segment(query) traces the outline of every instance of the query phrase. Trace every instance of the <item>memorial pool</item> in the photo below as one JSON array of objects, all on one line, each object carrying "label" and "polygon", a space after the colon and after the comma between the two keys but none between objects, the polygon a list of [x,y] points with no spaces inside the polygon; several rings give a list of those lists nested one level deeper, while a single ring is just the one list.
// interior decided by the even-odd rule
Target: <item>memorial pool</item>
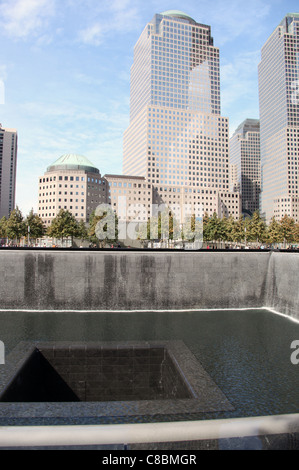
[{"label": "memorial pool", "polygon": [[[21,342],[90,342],[163,341],[182,341],[196,358],[231,403],[233,410],[207,413],[194,413],[171,416],[155,414],[151,416],[127,417],[126,422],[181,420],[189,420],[260,416],[293,413],[299,413],[299,365],[291,363],[291,343],[295,340],[299,340],[299,323],[264,308],[257,309],[185,311],[101,312],[0,311],[0,339],[4,342],[6,357]],[[102,418],[93,416],[81,418],[73,416],[68,420],[64,419],[63,422],[90,424],[125,421],[115,416]],[[10,424],[7,417],[0,415],[0,425]],[[40,423],[29,418],[21,420],[21,424]]]}]

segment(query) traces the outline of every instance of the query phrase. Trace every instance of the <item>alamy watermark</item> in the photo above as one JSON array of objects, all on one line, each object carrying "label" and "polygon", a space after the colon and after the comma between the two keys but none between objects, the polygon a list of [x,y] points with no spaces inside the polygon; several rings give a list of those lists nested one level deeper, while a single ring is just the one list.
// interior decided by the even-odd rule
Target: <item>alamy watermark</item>
[{"label": "alamy watermark", "polygon": [[165,204],[152,204],[148,206],[141,204],[133,204],[127,205],[127,200],[126,196],[119,196],[118,199],[117,221],[116,215],[111,205],[107,204],[101,204],[96,208],[95,215],[100,218],[95,229],[95,234],[99,240],[103,240],[107,239],[112,240],[154,240],[158,239],[171,240],[182,240],[196,243],[198,245],[203,242],[203,210],[201,204],[194,207],[190,204],[172,204],[170,207]]},{"label": "alamy watermark", "polygon": [[292,364],[296,365],[299,364],[299,340],[294,340],[291,344],[291,349],[295,349],[296,350],[292,352],[290,359]]},{"label": "alamy watermark", "polygon": [[5,363],[5,346],[3,342],[4,341],[0,341],[0,365],[4,365]]}]

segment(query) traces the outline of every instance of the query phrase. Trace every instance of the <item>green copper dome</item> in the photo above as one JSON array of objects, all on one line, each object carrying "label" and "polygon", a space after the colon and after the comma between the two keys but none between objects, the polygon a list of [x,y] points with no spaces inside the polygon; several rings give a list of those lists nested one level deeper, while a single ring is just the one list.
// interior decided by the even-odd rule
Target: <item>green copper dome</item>
[{"label": "green copper dome", "polygon": [[81,155],[73,154],[64,154],[50,166],[47,169],[47,171],[64,170],[82,170],[95,173],[99,173],[99,170],[85,157]]},{"label": "green copper dome", "polygon": [[168,10],[166,11],[161,13],[162,16],[167,16],[184,19],[187,20],[192,23],[196,23],[196,21],[184,12],[177,10]]}]

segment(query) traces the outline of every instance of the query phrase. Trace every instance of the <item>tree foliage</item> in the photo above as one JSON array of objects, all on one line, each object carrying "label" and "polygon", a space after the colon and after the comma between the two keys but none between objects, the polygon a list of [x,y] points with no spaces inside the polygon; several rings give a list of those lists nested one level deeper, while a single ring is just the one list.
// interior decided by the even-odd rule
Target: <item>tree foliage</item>
[{"label": "tree foliage", "polygon": [[274,218],[273,216],[268,227],[267,233],[268,237],[268,242],[272,244],[275,244],[283,242],[284,240],[281,224]]},{"label": "tree foliage", "polygon": [[281,219],[280,224],[281,232],[284,242],[290,243],[295,241],[295,224],[294,219],[286,215]]},{"label": "tree foliage", "polygon": [[266,234],[267,228],[266,223],[261,217],[259,211],[255,211],[253,215],[249,222],[247,233],[247,240],[250,241],[259,243],[260,242],[265,242],[267,237],[266,238]]},{"label": "tree foliage", "polygon": [[88,239],[88,231],[85,222],[82,220],[80,220],[78,224],[78,232],[76,236],[78,238],[82,241]]},{"label": "tree foliage", "polygon": [[41,218],[36,214],[35,214],[33,209],[32,209],[27,217],[25,221],[25,229],[27,234],[28,232],[30,240],[31,239],[36,239],[41,238],[45,235],[46,231],[46,229]]},{"label": "tree foliage", "polygon": [[61,209],[57,215],[52,221],[50,226],[47,231],[47,235],[50,237],[62,240],[69,237],[73,238],[79,236],[79,224],[75,217],[67,210]]},{"label": "tree foliage", "polygon": [[[69,211],[62,209],[52,221],[50,227],[46,230],[41,218],[31,210],[25,220],[20,209],[16,207],[11,213],[9,218],[3,217],[0,221],[0,238],[19,241],[23,237],[28,238],[28,227],[30,227],[29,235],[31,239],[41,238],[45,235],[62,240],[69,237],[83,240],[88,239],[99,246],[103,246],[107,243],[115,243],[118,239],[118,217],[109,205],[100,211],[94,211],[90,217],[88,230],[83,220],[78,222]],[[253,245],[266,243],[271,245],[282,244],[299,244],[299,223],[295,223],[294,219],[286,215],[279,221],[273,217],[268,226],[257,210],[252,216],[235,220],[233,216],[220,218],[214,213],[211,217],[206,213],[203,218],[203,240],[209,242],[252,243]],[[180,223],[167,207],[156,216],[151,217],[147,222],[140,223],[137,238],[141,240],[192,240],[195,234],[196,220],[192,214],[184,225]]]},{"label": "tree foliage", "polygon": [[15,239],[19,242],[21,238],[22,237],[27,234],[26,229],[26,225],[21,211],[17,206],[11,213],[5,225],[7,239],[8,238],[11,240],[15,240]]},{"label": "tree foliage", "polygon": [[6,238],[7,236],[7,218],[4,216],[3,216],[0,221],[0,238]]},{"label": "tree foliage", "polygon": [[117,215],[112,208],[108,206],[102,208],[101,211],[93,211],[90,217],[88,230],[87,235],[90,241],[98,246],[104,247],[108,243],[116,243],[118,239],[118,219]]},{"label": "tree foliage", "polygon": [[214,212],[213,216],[209,218],[205,226],[205,239],[207,240],[214,241],[216,242],[221,240],[225,240],[225,232],[224,230],[225,226],[223,220],[223,219],[218,218],[217,214]]},{"label": "tree foliage", "polygon": [[147,222],[140,223],[137,236],[137,239],[142,240],[160,240],[167,239],[172,240],[181,238],[181,228],[179,223],[172,212],[166,206],[165,209],[157,214],[149,218]]},{"label": "tree foliage", "polygon": [[[235,220],[232,215],[229,217],[219,218],[215,212],[211,217],[205,212],[203,219],[203,240],[207,242],[225,242],[250,244],[257,245],[265,243],[269,244],[288,243],[299,243],[299,223],[295,223],[293,219],[286,215],[279,222],[273,217],[268,226],[257,210],[252,216],[244,218],[240,215],[239,219]],[[140,226],[138,237],[140,240],[163,239],[163,227],[169,226],[169,230],[170,238],[176,239],[180,238],[185,239],[191,238],[194,231],[195,218],[191,215],[187,230],[179,228],[180,237],[174,237],[173,234],[177,228],[176,221],[169,210],[167,213],[151,218],[146,222]]]}]

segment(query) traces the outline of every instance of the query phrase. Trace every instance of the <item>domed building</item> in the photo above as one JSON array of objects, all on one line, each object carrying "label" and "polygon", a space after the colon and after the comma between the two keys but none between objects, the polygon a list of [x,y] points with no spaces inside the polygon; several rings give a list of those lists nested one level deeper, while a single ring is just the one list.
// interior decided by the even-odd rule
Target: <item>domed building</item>
[{"label": "domed building", "polygon": [[73,154],[67,154],[62,156],[46,169],[47,170],[43,176],[39,178],[39,195],[38,214],[42,219],[47,227],[49,226],[52,220],[61,209],[69,210],[79,221],[88,222],[90,216],[99,204],[106,201],[106,196],[107,192],[105,179],[101,177],[99,170],[84,156]]},{"label": "domed building", "polygon": [[196,25],[196,21],[184,12],[177,10],[169,10],[162,12],[160,15],[162,16],[169,17],[186,20],[187,21],[191,24],[192,24]]}]

